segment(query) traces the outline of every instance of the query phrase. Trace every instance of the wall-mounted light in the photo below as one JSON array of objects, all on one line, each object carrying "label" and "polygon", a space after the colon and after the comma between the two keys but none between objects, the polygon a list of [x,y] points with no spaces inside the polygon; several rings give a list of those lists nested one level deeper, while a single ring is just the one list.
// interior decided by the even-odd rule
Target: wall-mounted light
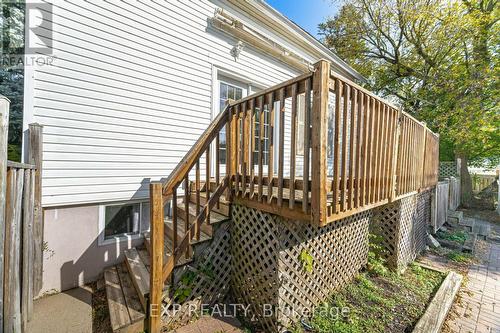
[{"label": "wall-mounted light", "polygon": [[231,49],[230,53],[233,58],[237,61],[242,50],[244,46],[243,42],[242,41],[238,41],[238,43]]}]

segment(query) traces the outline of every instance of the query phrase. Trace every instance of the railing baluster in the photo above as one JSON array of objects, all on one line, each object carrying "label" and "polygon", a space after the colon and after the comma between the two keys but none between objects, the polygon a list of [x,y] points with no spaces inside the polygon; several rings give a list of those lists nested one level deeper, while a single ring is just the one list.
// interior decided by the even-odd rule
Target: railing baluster
[{"label": "railing baluster", "polygon": [[255,163],[254,155],[255,149],[255,112],[256,114],[255,107],[255,98],[250,101],[251,105],[250,112],[250,137],[249,135],[250,141],[250,160],[249,164],[250,170],[250,180],[249,199],[253,199],[255,187],[255,167],[254,169]]},{"label": "railing baluster", "polygon": [[298,105],[297,100],[297,94],[298,86],[296,82],[292,86],[292,95],[291,124],[290,159],[290,173],[289,196],[289,208],[294,210],[295,200],[295,180],[296,150],[296,138],[297,116],[297,109]]},{"label": "railing baluster", "polygon": [[311,79],[306,79],[304,83],[304,89],[305,93],[304,97],[305,101],[304,120],[304,131],[303,135],[304,145],[303,172],[303,194],[302,209],[304,213],[308,213],[309,199],[309,191],[310,149],[310,135],[311,113]]},{"label": "railing baluster", "polygon": [[413,122],[412,121],[413,125],[412,144],[414,145],[412,151],[412,191],[416,190],[417,189],[416,182],[416,177],[417,155],[418,149],[416,149],[417,147],[418,142],[417,129],[417,123]]},{"label": "railing baluster", "polygon": [[[234,129],[233,112],[235,109],[235,107],[231,107],[227,109],[228,113],[228,120],[226,125],[225,138],[226,151],[226,155],[225,162],[226,166],[224,174],[228,177],[228,186],[225,195],[227,200],[231,200],[232,192],[233,188],[233,174],[235,169],[234,165],[235,159],[234,152],[235,152]],[[218,203],[220,206],[220,199],[218,199]]]},{"label": "railing baluster", "polygon": [[341,104],[342,84],[340,80],[336,78],[335,85],[335,112],[334,119],[335,117],[334,130],[334,140],[332,144],[334,148],[334,152],[333,156],[334,160],[333,175],[333,201],[332,205],[334,214],[339,212],[339,191],[340,169],[340,143],[339,145],[340,137],[340,130],[341,108],[340,109]]},{"label": "railing baluster", "polygon": [[241,175],[241,168],[240,163],[241,163],[242,141],[241,143],[242,138],[240,134],[240,117],[241,105],[237,105],[234,117],[234,123],[233,127],[235,128],[234,141],[235,148],[236,152],[235,157],[235,169],[232,171],[235,175],[235,195],[238,195],[240,187]]},{"label": "railing baluster", "polygon": [[401,192],[402,188],[402,173],[404,168],[403,163],[404,152],[404,148],[403,143],[404,145],[405,128],[404,124],[405,120],[400,111],[398,114],[398,126],[399,130],[398,143],[398,150],[396,162],[397,164],[397,169],[396,186],[395,197],[399,196]]},{"label": "railing baluster", "polygon": [[[189,232],[190,226],[190,221],[189,206],[190,202],[189,198],[190,194],[189,177],[189,172],[187,172],[186,175],[184,182],[184,208],[185,212],[184,219],[184,224],[185,236],[189,237],[189,241],[190,240],[192,239],[192,235],[190,231]],[[188,258],[191,256],[191,248],[189,245],[186,250],[185,257]]]},{"label": "railing baluster", "polygon": [[282,207],[283,195],[283,184],[284,162],[284,137],[285,115],[285,89],[281,87],[279,94],[280,101],[279,120],[279,141],[278,152],[279,156],[278,163],[278,194],[277,203],[278,207]]},{"label": "railing baluster", "polygon": [[363,120],[363,96],[362,92],[356,89],[357,106],[356,109],[357,120],[356,139],[356,159],[355,182],[355,196],[354,207],[357,208],[360,206],[361,185],[362,187],[361,181],[363,166],[362,150],[363,146],[362,130],[364,125]]},{"label": "railing baluster", "polygon": [[388,143],[387,149],[386,171],[385,170],[386,179],[384,195],[384,198],[387,199],[390,197],[390,193],[392,164],[393,146],[394,123],[394,114],[392,108],[388,105],[386,110],[388,117],[388,133],[387,137]]},{"label": "railing baluster", "polygon": [[177,218],[178,214],[177,209],[177,187],[174,187],[172,195],[172,255],[176,255],[175,249],[176,250],[177,248],[178,242],[177,235],[178,237],[177,226]]},{"label": "railing baluster", "polygon": [[363,136],[362,156],[362,160],[363,168],[362,175],[363,179],[362,180],[360,200],[360,205],[363,206],[366,204],[366,196],[367,190],[366,192],[368,173],[368,153],[369,155],[368,146],[369,125],[368,112],[368,98],[366,94],[362,93],[361,99],[362,109],[361,107],[362,112],[363,124],[363,131],[362,138]]},{"label": "railing baluster", "polygon": [[354,87],[351,95],[350,118],[350,128],[349,137],[350,141],[349,148],[349,174],[348,181],[349,179],[348,187],[349,185],[348,196],[348,209],[350,210],[354,208],[354,180],[355,182],[354,173],[354,166],[359,167],[355,162],[355,145],[359,145],[357,141],[355,141],[356,135],[355,128],[356,130],[356,121],[357,97],[357,91]]},{"label": "railing baluster", "polygon": [[[206,150],[206,181],[205,185],[206,193],[206,198],[205,208],[207,208],[208,207],[206,203],[209,201],[210,197],[210,150],[210,146],[209,144]],[[206,214],[206,224],[209,225],[210,223],[210,211],[208,210]]]},{"label": "railing baluster", "polygon": [[368,170],[368,176],[367,183],[368,181],[367,198],[367,203],[370,204],[372,203],[373,182],[374,168],[374,142],[375,144],[374,131],[375,116],[374,107],[374,99],[370,96],[368,97],[369,127],[369,147]]},{"label": "railing baluster", "polygon": [[[196,200],[196,216],[198,216],[199,215],[201,211],[200,206],[200,161],[198,160],[196,161],[195,172],[195,188],[196,194],[195,192]],[[197,225],[195,227],[195,237],[198,242],[200,239],[200,231]]]},{"label": "railing baluster", "polygon": [[347,147],[348,139],[347,135],[348,127],[348,113],[350,89],[349,85],[345,84],[344,85],[343,103],[342,130],[342,149],[341,176],[340,209],[342,212],[346,210],[346,206],[347,178]]},{"label": "railing baluster", "polygon": [[[215,186],[218,186],[220,179],[220,164],[219,160],[220,156],[220,143],[219,136],[218,134],[215,138]],[[220,207],[220,200],[218,197],[216,204],[217,209],[221,208]],[[227,149],[226,152],[226,158],[228,158],[227,153]],[[207,186],[211,186],[210,182],[209,184],[208,182]]]},{"label": "railing baluster", "polygon": [[399,194],[401,194],[407,192],[407,174],[408,170],[407,159],[408,151],[409,147],[408,142],[408,119],[407,117],[403,117],[403,128],[404,134],[401,147],[403,148],[402,164],[401,173],[401,188]]},{"label": "railing baluster", "polygon": [[259,126],[258,149],[258,201],[261,202],[263,193],[263,161],[264,139],[265,136],[264,131],[264,118],[265,114],[264,109],[264,95],[261,95],[258,101],[259,109]]},{"label": "railing baluster", "polygon": [[268,121],[269,125],[268,126],[269,153],[268,154],[268,183],[267,200],[268,204],[272,202],[273,196],[273,190],[274,168],[274,122],[275,112],[274,97],[274,93],[272,92],[267,95],[268,97],[268,107],[269,111],[268,116],[269,116]]},{"label": "railing baluster", "polygon": [[387,129],[385,125],[385,106],[383,103],[379,103],[379,108],[380,118],[381,118],[379,127],[380,127],[379,131],[380,135],[379,152],[378,168],[379,172],[378,171],[377,192],[376,202],[381,201],[383,183],[384,181],[384,159],[385,157],[384,152],[384,148],[386,144],[385,137],[385,133]]},{"label": "railing baluster", "polygon": [[397,174],[399,174],[398,169],[398,165],[399,157],[398,159],[399,150],[398,148],[399,144],[400,126],[399,122],[400,116],[400,111],[393,109],[393,129],[394,127],[392,138],[391,161],[390,181],[389,192],[389,197],[392,201],[396,196],[397,191],[396,188],[396,182]]},{"label": "railing baluster", "polygon": [[242,154],[241,160],[242,162],[242,197],[245,197],[246,193],[247,181],[248,156],[249,152],[249,138],[248,115],[248,111],[247,104],[246,102],[242,104],[242,150],[241,148]]}]

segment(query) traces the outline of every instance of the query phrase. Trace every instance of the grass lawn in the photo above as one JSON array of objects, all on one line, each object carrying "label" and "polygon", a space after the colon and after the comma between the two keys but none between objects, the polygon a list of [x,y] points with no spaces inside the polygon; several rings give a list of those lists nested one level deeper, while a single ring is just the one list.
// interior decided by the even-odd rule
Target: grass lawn
[{"label": "grass lawn", "polygon": [[[370,332],[409,332],[424,312],[430,300],[439,287],[444,278],[443,274],[423,268],[417,265],[410,265],[403,274],[378,269],[371,272],[363,272],[349,285],[337,293],[327,302],[317,308],[310,322],[314,332],[361,332],[365,333]],[[330,311],[344,308],[344,315],[337,315],[340,311]]]}]

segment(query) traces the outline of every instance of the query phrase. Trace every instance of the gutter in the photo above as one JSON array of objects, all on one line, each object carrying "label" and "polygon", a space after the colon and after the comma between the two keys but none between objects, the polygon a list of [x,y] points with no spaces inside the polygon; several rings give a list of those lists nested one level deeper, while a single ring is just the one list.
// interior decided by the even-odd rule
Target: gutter
[{"label": "gutter", "polygon": [[[289,32],[285,37],[301,48],[306,52],[316,54],[318,60],[323,58],[331,62],[332,69],[339,74],[364,83],[368,80],[344,61],[336,54],[313,36],[291,20],[268,4],[263,0],[251,0],[247,1],[235,0],[229,0],[227,1],[258,21],[272,29],[271,23],[278,25],[283,29]],[[267,16],[269,20],[264,22],[253,14],[249,8],[249,6],[253,7],[253,10]]]},{"label": "gutter", "polygon": [[307,60],[282,46],[256,31],[245,25],[241,22],[228,14],[221,9],[217,9],[213,18],[209,19],[210,24],[214,27],[266,53],[269,54],[287,64],[304,72],[310,71],[311,65]]}]

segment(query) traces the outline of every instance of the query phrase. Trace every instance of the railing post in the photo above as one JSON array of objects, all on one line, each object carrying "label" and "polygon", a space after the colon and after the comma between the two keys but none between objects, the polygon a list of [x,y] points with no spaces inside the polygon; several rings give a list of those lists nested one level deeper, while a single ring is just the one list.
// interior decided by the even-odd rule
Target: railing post
[{"label": "railing post", "polygon": [[164,220],[162,189],[162,182],[150,182],[150,239],[151,255],[150,278],[149,316],[149,333],[159,333],[161,330],[161,309],[162,299],[163,281],[162,277],[163,265]]},{"label": "railing post", "polygon": [[312,222],[317,225],[325,225],[327,222],[327,162],[326,158],[327,148],[327,137],[328,125],[327,120],[330,71],[330,63],[325,60],[320,60],[314,66],[315,71],[313,77],[313,99],[311,123],[312,128],[311,137],[312,149],[311,160],[312,164],[311,173],[311,206]]},{"label": "railing post", "polygon": [[0,287],[0,312],[0,331],[3,331],[3,306],[4,266],[4,239],[5,217],[6,196],[7,176],[8,129],[9,119],[9,113],[10,101],[5,97],[0,95]]},{"label": "railing post", "polygon": [[43,140],[42,136],[43,130],[43,126],[37,123],[29,124],[29,136],[30,140],[29,145],[29,158],[28,163],[36,166],[35,178],[33,224],[34,250],[34,264],[33,269],[34,279],[33,294],[37,295],[40,291],[42,287],[43,263],[43,239],[44,221],[42,205],[42,182]]}]

